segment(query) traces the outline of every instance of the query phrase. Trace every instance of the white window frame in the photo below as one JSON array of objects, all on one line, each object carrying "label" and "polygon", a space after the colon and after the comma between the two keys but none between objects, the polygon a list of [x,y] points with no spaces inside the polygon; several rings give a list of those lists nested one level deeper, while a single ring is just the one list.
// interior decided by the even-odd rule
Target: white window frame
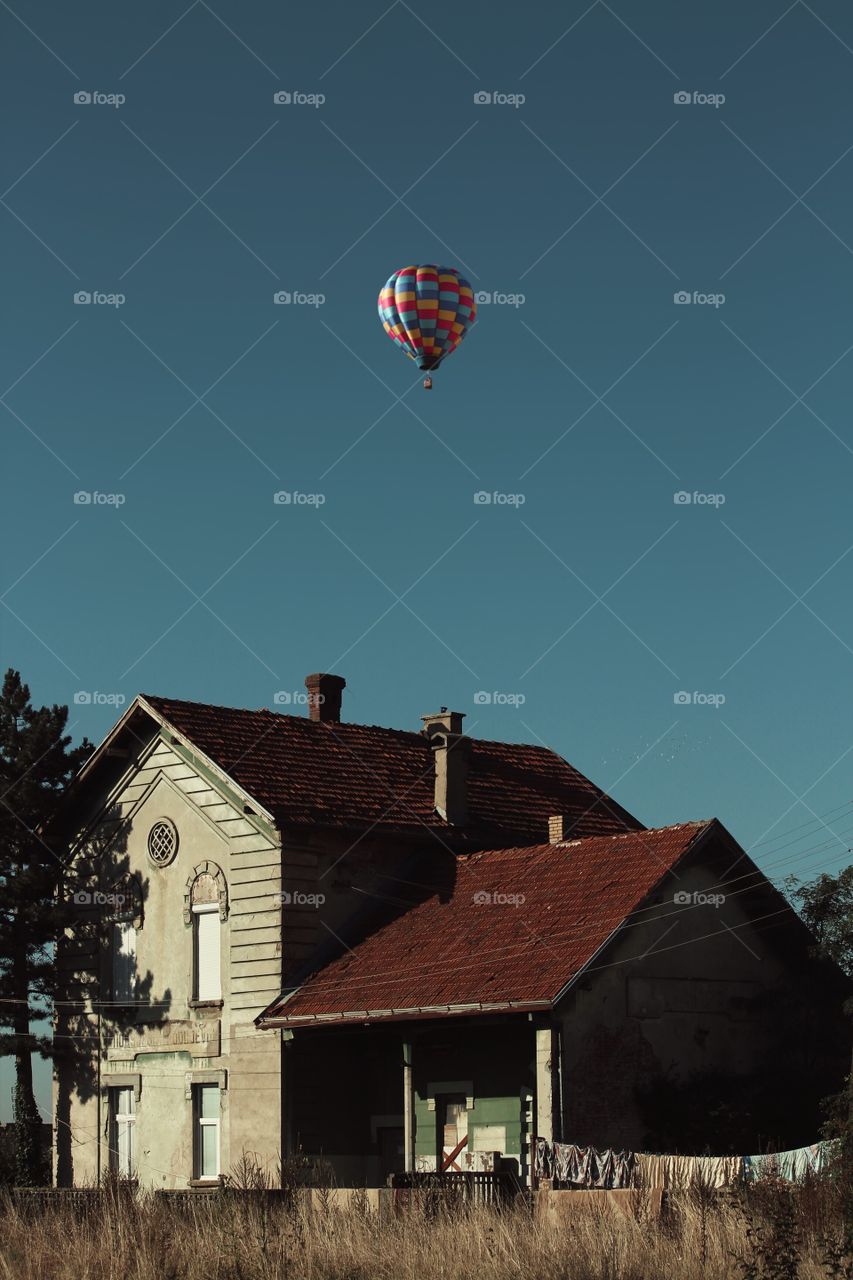
[{"label": "white window frame", "polygon": [[[218,1181],[221,1175],[221,1091],[218,1085],[205,1082],[192,1085],[194,1150],[194,1166],[193,1175],[195,1181]],[[203,1132],[204,1128],[213,1128],[216,1134],[215,1151],[216,1157],[215,1172],[202,1172],[203,1148]],[[215,1117],[203,1117],[202,1112],[202,1089],[210,1089],[217,1101],[216,1113]]]},{"label": "white window frame", "polygon": [[[114,1001],[130,1003],[134,1000],[136,979],[136,931],[132,918],[121,920],[114,920],[112,930],[112,993]],[[122,965],[119,960],[127,960]]]},{"label": "white window frame", "polygon": [[[222,943],[220,911],[217,903],[201,903],[192,905],[193,926],[193,1000],[199,1002],[216,1002],[222,1000],[221,947]],[[202,994],[201,983],[202,973],[200,963],[200,935],[202,918],[215,917],[216,948],[216,980],[215,993]]]},{"label": "white window frame", "polygon": [[[111,1170],[120,1177],[129,1181],[136,1180],[137,1175],[136,1162],[136,1091],[132,1085],[108,1086],[109,1134],[109,1165]],[[126,1138],[127,1167],[123,1169],[121,1165],[121,1143],[120,1136],[123,1130]],[[130,1104],[128,1112],[120,1112],[119,1107],[120,1095],[125,1095]]]}]

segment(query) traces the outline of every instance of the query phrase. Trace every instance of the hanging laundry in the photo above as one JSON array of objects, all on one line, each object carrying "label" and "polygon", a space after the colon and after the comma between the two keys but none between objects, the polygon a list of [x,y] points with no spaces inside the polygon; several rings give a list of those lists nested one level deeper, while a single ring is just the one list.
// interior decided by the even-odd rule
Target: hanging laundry
[{"label": "hanging laundry", "polygon": [[551,1146],[543,1137],[537,1137],[536,1141],[534,1161],[534,1171],[537,1178],[551,1178],[553,1174],[553,1155]]},{"label": "hanging laundry", "polygon": [[645,1188],[658,1187],[666,1190],[685,1191],[698,1187],[717,1189],[730,1185],[741,1178],[743,1166],[742,1158],[737,1156],[697,1157],[693,1156],[639,1154],[636,1158],[636,1174],[635,1185]]},{"label": "hanging laundry", "polygon": [[636,1159],[634,1153],[623,1150],[618,1152],[611,1149],[606,1152],[602,1153],[606,1161],[606,1168],[602,1167],[602,1176],[606,1187],[616,1189],[630,1188],[633,1184],[635,1163]]},{"label": "hanging laundry", "polygon": [[835,1143],[824,1141],[800,1148],[776,1153],[768,1153],[744,1157],[744,1171],[746,1179],[753,1181],[762,1177],[774,1177],[793,1182],[801,1182],[809,1175],[820,1174],[826,1169],[833,1155]]},{"label": "hanging laundry", "polygon": [[626,1188],[631,1185],[634,1161],[633,1153],[623,1151],[617,1152],[610,1149],[599,1151],[593,1148],[582,1148],[571,1144],[553,1143],[553,1162],[554,1176],[559,1182],[576,1187],[607,1189]]}]

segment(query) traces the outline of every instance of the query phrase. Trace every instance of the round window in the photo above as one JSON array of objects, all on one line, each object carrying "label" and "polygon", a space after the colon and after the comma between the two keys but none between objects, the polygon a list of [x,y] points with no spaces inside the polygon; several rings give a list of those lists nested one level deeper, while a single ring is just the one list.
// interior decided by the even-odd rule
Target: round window
[{"label": "round window", "polygon": [[148,835],[148,852],[151,859],[155,864],[162,867],[168,865],[175,857],[178,845],[178,838],[177,831],[173,823],[167,819],[160,819],[151,828]]}]

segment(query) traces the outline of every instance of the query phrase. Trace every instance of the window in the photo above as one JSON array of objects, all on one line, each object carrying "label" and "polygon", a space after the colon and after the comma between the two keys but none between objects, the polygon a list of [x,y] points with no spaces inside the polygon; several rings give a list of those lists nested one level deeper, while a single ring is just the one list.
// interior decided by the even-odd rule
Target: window
[{"label": "window", "polygon": [[121,1178],[132,1179],[136,1177],[135,1147],[135,1095],[133,1087],[112,1087],[108,1089],[109,1107],[109,1161],[111,1170]]},{"label": "window", "polygon": [[194,1177],[199,1180],[209,1180],[218,1179],[220,1172],[220,1090],[217,1084],[201,1084],[193,1086],[194,1118]]},{"label": "window", "polygon": [[131,920],[123,920],[113,923],[112,968],[112,987],[114,1000],[130,1002],[134,997],[136,969],[136,930]]},{"label": "window", "polygon": [[194,938],[194,998],[198,1001],[219,1001],[221,996],[220,947],[220,920],[218,904],[204,903],[192,906]]},{"label": "window", "polygon": [[152,825],[149,832],[147,844],[150,858],[156,865],[161,867],[166,866],[173,860],[177,852],[178,842],[177,829],[169,819],[160,819]]}]

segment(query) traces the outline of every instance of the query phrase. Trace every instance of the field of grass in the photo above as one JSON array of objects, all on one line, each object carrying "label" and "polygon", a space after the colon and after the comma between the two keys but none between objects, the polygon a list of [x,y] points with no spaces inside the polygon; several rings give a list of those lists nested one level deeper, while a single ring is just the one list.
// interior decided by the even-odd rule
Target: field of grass
[{"label": "field of grass", "polygon": [[674,1199],[664,1215],[583,1212],[557,1227],[538,1223],[524,1204],[500,1213],[482,1209],[453,1214],[413,1212],[380,1218],[358,1199],[347,1209],[335,1208],[321,1196],[298,1193],[288,1207],[244,1195],[173,1204],[149,1195],[106,1192],[88,1210],[66,1204],[46,1207],[0,1201],[0,1279],[5,1280],[334,1280],[670,1280],[834,1280],[853,1275],[853,1255],[844,1251],[842,1218],[836,1191],[820,1183],[797,1190],[770,1184],[723,1195],[692,1195]]}]

